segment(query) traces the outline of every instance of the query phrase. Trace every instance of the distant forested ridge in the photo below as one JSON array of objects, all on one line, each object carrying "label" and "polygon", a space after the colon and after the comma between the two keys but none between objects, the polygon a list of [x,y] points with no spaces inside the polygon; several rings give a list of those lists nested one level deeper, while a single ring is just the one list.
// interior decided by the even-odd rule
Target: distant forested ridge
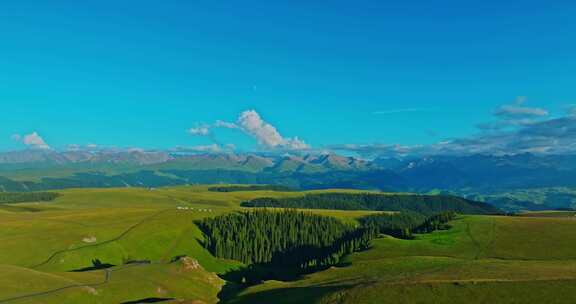
[{"label": "distant forested ridge", "polygon": [[216,192],[231,192],[254,191],[270,191],[289,192],[294,190],[290,188],[285,186],[275,185],[250,185],[242,186],[234,185],[232,186],[217,186],[208,188],[209,191]]},{"label": "distant forested ridge", "polygon": [[433,232],[437,230],[445,230],[449,228],[448,223],[456,218],[456,213],[451,211],[441,213],[433,215],[427,217],[421,214],[408,211],[394,214],[386,214],[386,213],[371,215],[360,218],[359,221],[363,227],[370,227],[376,230],[378,233],[385,234],[398,238],[405,239],[412,239],[415,233],[421,234]]},{"label": "distant forested ridge", "polygon": [[393,211],[406,211],[406,210],[428,215],[435,214],[447,211],[451,211],[463,214],[499,214],[501,211],[489,204],[468,200],[460,197],[441,195],[406,195],[390,194],[368,193],[323,193],[319,194],[309,194],[300,197],[280,198],[258,198],[247,202],[243,202],[241,206],[248,207],[265,207],[284,208],[317,209],[358,210]]},{"label": "distant forested ridge", "polygon": [[208,218],[198,221],[197,224],[206,236],[204,246],[216,257],[241,261],[247,264],[265,264],[269,266],[296,269],[306,271],[338,264],[343,256],[359,250],[368,249],[375,232],[373,228],[355,227],[344,223],[334,218],[291,210],[275,211],[258,210],[254,211],[229,214],[213,218]]},{"label": "distant forested ridge", "polygon": [[49,192],[21,192],[16,193],[10,192],[0,192],[0,204],[30,202],[51,201],[57,198],[60,194]]}]

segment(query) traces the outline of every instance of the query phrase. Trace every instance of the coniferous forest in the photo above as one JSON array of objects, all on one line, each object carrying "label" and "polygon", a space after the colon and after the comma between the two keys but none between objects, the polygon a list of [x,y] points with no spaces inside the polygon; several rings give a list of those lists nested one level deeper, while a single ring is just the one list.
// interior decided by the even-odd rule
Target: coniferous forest
[{"label": "coniferous forest", "polygon": [[57,193],[47,192],[0,192],[0,204],[15,203],[32,202],[47,201],[51,201],[59,196]]},{"label": "coniferous forest", "polygon": [[397,238],[412,239],[414,233],[429,233],[436,230],[449,228],[447,223],[457,217],[455,212],[445,212],[428,216],[409,211],[391,214],[385,213],[366,216],[359,219],[359,225],[346,224],[336,218],[299,211],[292,209],[276,210],[259,209],[246,212],[239,212],[201,220],[196,223],[205,235],[203,246],[216,257],[240,261],[249,266],[229,274],[227,280],[251,284],[268,279],[278,279],[316,271],[340,264],[344,256],[370,248],[372,240],[380,234],[386,234]]},{"label": "coniferous forest", "polygon": [[204,246],[214,255],[221,258],[238,260],[248,264],[263,264],[274,267],[287,267],[299,269],[303,272],[338,264],[341,258],[347,254],[369,248],[371,239],[375,236],[375,230],[370,227],[356,227],[345,224],[335,218],[317,215],[291,210],[276,211],[260,210],[230,214],[202,220],[197,223],[206,236]]},{"label": "coniferous forest", "polygon": [[370,227],[374,229],[379,233],[384,234],[403,239],[412,239],[414,233],[430,233],[437,230],[444,230],[450,227],[446,224],[456,218],[456,213],[450,211],[428,216],[428,217],[418,213],[407,211],[399,213],[391,214],[384,213],[366,216],[358,219],[362,226],[366,227]]},{"label": "coniferous forest", "polygon": [[442,195],[410,195],[367,193],[324,193],[320,194],[309,194],[298,197],[274,198],[258,198],[241,204],[245,207],[265,207],[284,208],[317,209],[358,210],[391,211],[413,211],[423,214],[430,215],[448,211],[453,211],[462,214],[497,214],[501,211],[488,204],[469,200],[458,197]]}]

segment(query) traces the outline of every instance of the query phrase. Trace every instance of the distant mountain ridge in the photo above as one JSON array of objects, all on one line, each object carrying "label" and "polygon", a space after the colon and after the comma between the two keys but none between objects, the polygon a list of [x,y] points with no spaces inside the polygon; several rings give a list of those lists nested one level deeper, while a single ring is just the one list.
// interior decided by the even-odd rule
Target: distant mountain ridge
[{"label": "distant mountain ridge", "polygon": [[256,172],[264,171],[281,172],[322,172],[336,170],[368,170],[373,168],[372,163],[351,157],[344,157],[333,154],[309,154],[302,156],[287,155],[283,156],[270,155],[222,153],[213,153],[184,155],[161,151],[153,152],[138,150],[106,151],[71,151],[59,152],[51,150],[24,150],[20,151],[0,153],[0,167],[4,165],[18,165],[22,167],[47,166],[51,165],[60,166],[83,164],[110,164],[144,166],[150,166],[154,168],[176,168],[194,170],[206,170],[223,169]]},{"label": "distant mountain ridge", "polygon": [[[504,155],[433,156],[418,158],[396,159],[391,158],[368,160],[342,156],[331,153],[298,155],[294,154],[238,153],[218,153],[186,154],[161,151],[145,151],[135,149],[131,150],[74,151],[30,150],[0,153],[0,191],[20,191],[57,189],[75,187],[120,187],[135,186],[154,187],[170,185],[203,183],[274,184],[300,189],[347,188],[427,193],[431,192],[461,195],[474,199],[494,201],[498,204],[520,208],[539,209],[547,206],[562,208],[576,208],[576,155],[536,155],[532,154]],[[533,200],[525,193],[533,193],[539,197]]]},{"label": "distant mountain ridge", "polygon": [[140,165],[152,164],[165,162],[173,159],[167,152],[151,152],[138,150],[108,151],[98,151],[94,152],[86,151],[68,151],[60,152],[52,150],[47,150],[25,150],[0,153],[0,165],[5,164],[26,164],[30,165],[39,164],[49,164],[62,165],[80,163],[124,163]]}]

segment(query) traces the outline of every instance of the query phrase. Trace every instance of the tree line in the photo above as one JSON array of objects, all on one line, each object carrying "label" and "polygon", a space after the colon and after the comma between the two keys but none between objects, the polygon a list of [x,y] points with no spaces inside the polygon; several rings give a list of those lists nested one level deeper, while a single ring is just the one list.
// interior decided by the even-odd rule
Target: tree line
[{"label": "tree line", "polygon": [[227,214],[214,218],[207,218],[196,222],[205,235],[204,246],[216,257],[241,261],[247,264],[264,264],[275,267],[290,268],[296,268],[302,271],[306,271],[338,264],[342,257],[356,251],[368,249],[375,232],[373,228],[357,227],[343,223],[335,218],[323,216],[292,210],[273,211],[265,210]]},{"label": "tree line", "polygon": [[279,185],[250,185],[246,186],[216,186],[208,188],[209,191],[214,192],[231,192],[252,191],[270,191],[289,192],[294,190],[288,187]]},{"label": "tree line", "polygon": [[500,214],[500,210],[486,203],[473,201],[458,197],[445,195],[423,195],[401,194],[357,193],[323,193],[319,194],[309,194],[298,197],[274,198],[257,198],[253,200],[241,203],[245,207],[262,207],[285,208],[312,209],[362,210],[387,211],[411,211],[427,215],[431,215],[447,211],[452,211],[461,214]]},{"label": "tree line", "polygon": [[374,228],[379,234],[384,234],[403,239],[413,239],[415,234],[430,233],[437,230],[445,230],[449,228],[447,223],[455,219],[457,214],[455,212],[449,211],[429,216],[425,216],[421,214],[409,211],[391,214],[385,213],[366,216],[358,219],[362,226]]},{"label": "tree line", "polygon": [[0,204],[16,203],[33,202],[42,202],[51,201],[57,198],[59,195],[58,193],[48,192],[0,192]]},{"label": "tree line", "polygon": [[339,264],[346,255],[370,248],[373,239],[381,233],[404,239],[412,239],[415,233],[429,233],[436,230],[449,228],[447,223],[456,217],[456,212],[444,212],[428,216],[409,211],[391,214],[387,213],[366,216],[359,219],[359,225],[347,224],[333,217],[317,215],[292,209],[274,210],[260,209],[246,212],[231,213],[212,218],[206,218],[195,222],[204,234],[203,246],[213,255],[220,258],[236,260],[245,263],[247,267],[230,272],[226,276],[227,280],[250,285],[271,279],[290,279],[304,273],[309,273]]}]

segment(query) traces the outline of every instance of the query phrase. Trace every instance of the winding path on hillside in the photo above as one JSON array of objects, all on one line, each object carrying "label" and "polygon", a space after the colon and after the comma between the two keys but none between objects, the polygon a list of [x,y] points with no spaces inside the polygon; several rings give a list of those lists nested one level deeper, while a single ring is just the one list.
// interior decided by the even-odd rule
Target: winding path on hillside
[{"label": "winding path on hillside", "polygon": [[94,288],[99,287],[105,285],[109,283],[112,277],[112,273],[127,269],[128,268],[132,268],[140,266],[149,265],[142,263],[140,264],[136,264],[124,265],[119,267],[115,269],[104,269],[104,277],[103,281],[97,283],[89,284],[74,284],[57,288],[50,290],[33,293],[22,295],[4,299],[0,299],[0,303],[7,303],[15,301],[27,299],[42,296],[44,296],[60,292],[65,290],[77,288]]},{"label": "winding path on hillside", "polygon": [[59,250],[51,254],[47,259],[40,263],[27,268],[35,269],[45,265],[52,261],[55,257],[59,255],[64,253],[76,251],[88,248],[98,247],[104,245],[120,240],[137,228],[142,225],[146,222],[153,219],[162,214],[172,211],[172,209],[165,209],[157,212],[143,219],[132,225],[125,230],[119,235],[111,239],[101,242],[68,249]]},{"label": "winding path on hillside", "polygon": [[476,251],[475,255],[473,259],[477,260],[481,258],[482,254],[487,254],[490,247],[494,244],[495,240],[496,223],[496,219],[492,219],[491,222],[492,220],[490,231],[489,241],[484,245],[477,239],[474,237],[471,231],[471,227],[470,223],[466,223],[466,233],[469,238],[472,242],[474,246],[475,248],[476,246]]},{"label": "winding path on hillside", "polygon": [[[4,299],[0,299],[0,303],[5,303],[42,296],[44,296],[60,292],[65,290],[77,288],[96,288],[107,284],[110,282],[113,272],[120,271],[129,268],[146,265],[143,263],[141,264],[133,264],[120,266],[113,269],[108,269],[104,270],[104,278],[102,282],[90,284],[73,284],[45,291],[27,294]],[[125,237],[130,233],[147,222],[163,214],[173,211],[173,209],[164,209],[144,218],[127,228],[119,235],[111,239],[98,243],[78,247],[69,249],[59,250],[51,254],[47,259],[40,263],[29,267],[32,269],[38,268],[49,263],[57,256],[64,253],[76,251],[87,248],[92,248],[108,244],[120,240]],[[188,228],[183,230],[180,236],[173,243],[162,258],[162,262],[153,264],[167,264],[166,259],[167,254],[181,242],[186,232],[190,230],[189,226]],[[180,201],[172,197],[168,197],[176,202]]]},{"label": "winding path on hillside", "polygon": [[[7,303],[24,299],[47,295],[75,288],[93,288],[102,286],[109,283],[113,272],[121,271],[128,268],[140,266],[149,264],[132,264],[128,265],[124,265],[114,269],[108,269],[104,270],[104,278],[102,282],[90,284],[74,284],[57,288],[55,289],[39,292],[27,294],[10,298],[0,299],[0,303]],[[111,239],[98,243],[79,247],[70,249],[60,250],[53,253],[43,262],[28,268],[34,269],[45,265],[51,261],[57,256],[64,253],[89,248],[96,247],[120,240],[137,228],[147,222],[159,216],[173,210],[171,209],[163,209],[145,218],[130,226],[119,235]]]}]

